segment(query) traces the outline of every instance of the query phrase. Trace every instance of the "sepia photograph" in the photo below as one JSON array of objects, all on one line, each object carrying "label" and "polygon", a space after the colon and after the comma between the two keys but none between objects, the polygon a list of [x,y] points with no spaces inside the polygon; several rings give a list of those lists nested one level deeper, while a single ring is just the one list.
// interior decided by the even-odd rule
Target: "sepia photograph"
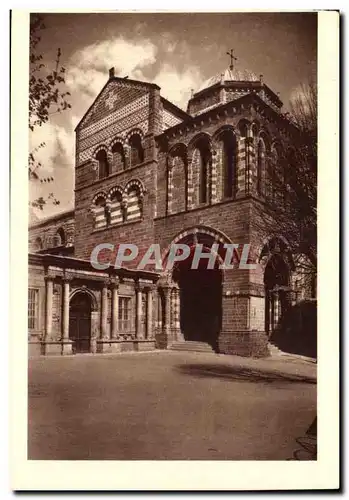
[{"label": "sepia photograph", "polygon": [[210,12],[212,13],[128,12],[28,12],[25,35],[29,37],[28,184],[27,385],[27,461],[231,461],[316,462],[318,458],[318,362],[318,12]]}]

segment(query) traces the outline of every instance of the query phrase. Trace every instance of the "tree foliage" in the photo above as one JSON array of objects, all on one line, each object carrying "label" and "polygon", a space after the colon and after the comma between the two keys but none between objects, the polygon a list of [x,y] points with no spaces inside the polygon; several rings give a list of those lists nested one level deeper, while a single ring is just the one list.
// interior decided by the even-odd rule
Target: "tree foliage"
[{"label": "tree foliage", "polygon": [[[52,114],[63,112],[71,107],[67,99],[71,94],[64,90],[65,82],[65,69],[61,64],[61,51],[58,47],[53,69],[47,67],[40,52],[41,33],[46,28],[41,15],[32,15],[30,23],[30,64],[29,87],[29,128],[32,133],[39,127],[48,122]],[[41,170],[43,166],[37,158],[37,154],[39,150],[45,147],[45,143],[41,142],[36,148],[29,152],[28,163],[28,172],[29,180],[42,183],[49,183],[53,181],[53,176],[41,176]],[[60,203],[51,192],[46,199],[41,196],[30,203],[32,207],[39,208],[42,210],[47,201],[51,200],[55,205]]]},{"label": "tree foliage", "polygon": [[292,142],[294,147],[290,147],[280,152],[275,162],[271,151],[267,157],[266,196],[265,211],[261,212],[258,219],[258,231],[265,239],[272,234],[280,235],[288,241],[297,267],[304,273],[315,274],[317,269],[317,91],[315,83],[309,81],[309,85],[303,85],[295,98],[290,103],[291,114],[287,115],[293,125]]}]

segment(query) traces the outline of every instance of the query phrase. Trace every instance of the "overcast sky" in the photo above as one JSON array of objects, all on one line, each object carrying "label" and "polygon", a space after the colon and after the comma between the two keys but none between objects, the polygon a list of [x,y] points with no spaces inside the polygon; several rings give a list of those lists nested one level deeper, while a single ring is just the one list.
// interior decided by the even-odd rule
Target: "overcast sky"
[{"label": "overcast sky", "polygon": [[45,29],[39,46],[45,63],[52,68],[58,46],[62,52],[62,63],[66,68],[66,83],[71,95],[72,109],[61,115],[53,115],[51,122],[38,130],[32,138],[32,147],[44,140],[47,146],[42,150],[40,157],[47,171],[54,176],[55,182],[48,186],[32,189],[31,198],[52,191],[61,202],[59,207],[47,206],[39,216],[48,216],[59,211],[73,208],[74,170],[74,128],[107,80],[109,67],[115,66],[116,75],[155,82],[161,87],[161,94],[185,110],[192,89],[196,89],[208,78],[223,71],[230,63],[226,52],[233,48],[238,59],[235,64],[238,68],[251,70],[258,75],[263,74],[264,80],[274,91],[279,93],[286,107],[291,97],[301,84],[316,76],[317,32],[317,16],[313,13],[285,13],[155,14],[109,14],[50,14],[44,16]]}]

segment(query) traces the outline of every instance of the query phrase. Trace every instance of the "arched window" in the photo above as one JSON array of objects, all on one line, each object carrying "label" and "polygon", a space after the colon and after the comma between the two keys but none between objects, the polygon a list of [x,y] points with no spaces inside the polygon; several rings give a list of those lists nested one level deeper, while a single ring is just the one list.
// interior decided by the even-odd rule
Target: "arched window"
[{"label": "arched window", "polygon": [[102,179],[108,177],[110,172],[109,171],[109,165],[106,151],[105,150],[101,150],[96,154],[96,159],[98,162],[99,179]]},{"label": "arched window", "polygon": [[131,161],[131,166],[134,166],[144,161],[144,153],[141,138],[137,133],[130,138],[129,143],[131,149],[130,153]]},{"label": "arched window", "polygon": [[199,186],[199,203],[207,203],[208,199],[207,193],[208,175],[209,162],[210,156],[210,151],[206,145],[200,148],[200,163]]},{"label": "arched window", "polygon": [[234,135],[230,133],[226,133],[222,135],[223,145],[223,153],[222,162],[223,160],[222,176],[223,198],[230,198],[236,195],[236,140]]},{"label": "arched window", "polygon": [[188,198],[188,207],[192,208],[199,205],[207,203],[209,200],[209,184],[211,164],[211,144],[210,137],[206,134],[200,134],[199,136],[195,137],[189,145],[189,157],[191,159],[187,174],[188,178],[187,192]]},{"label": "arched window", "polygon": [[222,199],[222,200],[235,197],[237,189],[237,142],[234,130],[230,129],[218,132],[215,139],[217,154],[217,187],[218,199]]},{"label": "arched window", "polygon": [[280,181],[278,177],[278,170],[279,158],[277,149],[274,144],[271,149],[271,152],[269,166],[269,185],[270,183],[269,189],[270,199],[273,204],[276,200],[276,193],[278,189]]},{"label": "arched window", "polygon": [[260,196],[265,194],[265,158],[266,150],[264,141],[260,138],[258,142],[257,149],[257,192]]},{"label": "arched window", "polygon": [[39,251],[43,249],[43,242],[41,238],[39,237],[38,236],[35,240],[34,247],[35,251]]},{"label": "arched window", "polygon": [[251,126],[251,134],[253,138],[256,138],[258,136],[259,130],[259,124],[255,122],[253,122]]},{"label": "arched window", "polygon": [[129,185],[125,188],[127,195],[127,221],[137,220],[141,218],[143,213],[143,188],[140,182],[136,180],[130,181]]},{"label": "arched window", "polygon": [[124,213],[122,199],[122,195],[121,191],[117,190],[115,190],[111,192],[109,196],[111,204],[110,206],[111,210],[111,214],[110,221],[111,224],[118,224],[123,222],[125,218]]},{"label": "arched window", "polygon": [[167,209],[168,213],[175,213],[185,211],[186,207],[187,179],[187,161],[186,163],[187,153],[186,148],[182,143],[172,149],[167,159]]},{"label": "arched window", "polygon": [[93,201],[92,211],[94,218],[94,229],[100,229],[106,226],[107,225],[106,210],[107,207],[106,198],[104,194],[101,193],[96,195]]},{"label": "arched window", "polygon": [[112,149],[113,161],[113,168],[114,172],[118,172],[125,169],[125,159],[123,145],[118,142],[113,145]]},{"label": "arched window", "polygon": [[270,197],[272,202],[277,204],[280,208],[283,206],[285,201],[286,183],[285,170],[283,149],[280,143],[277,142],[273,144],[271,149],[270,174],[269,174],[271,186],[270,193]]},{"label": "arched window", "polygon": [[55,246],[64,246],[66,243],[66,238],[65,233],[63,228],[59,228],[54,238],[54,242]]},{"label": "arched window", "polygon": [[240,137],[242,138],[246,138],[248,135],[249,126],[249,122],[244,120],[241,120],[238,125],[238,128],[240,133]]}]

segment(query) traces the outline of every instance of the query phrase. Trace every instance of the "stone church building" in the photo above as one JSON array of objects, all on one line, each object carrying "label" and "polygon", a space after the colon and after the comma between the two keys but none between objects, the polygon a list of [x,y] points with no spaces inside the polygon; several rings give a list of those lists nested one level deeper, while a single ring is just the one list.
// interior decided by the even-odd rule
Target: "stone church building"
[{"label": "stone church building", "polygon": [[[262,215],[275,196],[284,196],[273,189],[272,168],[288,168],[287,157],[298,131],[282,111],[282,103],[276,93],[264,83],[262,77],[230,65],[225,71],[212,77],[193,93],[185,112],[163,97],[157,84],[116,77],[112,67],[105,85],[76,128],[75,181],[75,209],[31,224],[29,230],[28,334],[30,355],[69,354],[82,352],[101,353],[143,350],[208,346],[217,352],[247,356],[268,356],[268,340],[284,308],[290,302],[302,297],[303,288],[295,278],[295,268],[287,241],[273,234],[269,239],[261,236],[260,226]],[[158,243],[165,256],[172,243],[186,243],[193,249],[201,243],[208,252],[213,243],[218,243],[217,266],[210,270],[201,265],[197,270],[190,269],[190,258],[175,266],[173,271],[138,270],[136,260],[116,270],[111,259],[109,268],[98,270],[91,265],[90,256],[97,244],[106,243],[131,243],[137,245],[141,255],[154,243]],[[250,262],[256,263],[255,269],[221,269],[225,243],[250,244]]]}]

